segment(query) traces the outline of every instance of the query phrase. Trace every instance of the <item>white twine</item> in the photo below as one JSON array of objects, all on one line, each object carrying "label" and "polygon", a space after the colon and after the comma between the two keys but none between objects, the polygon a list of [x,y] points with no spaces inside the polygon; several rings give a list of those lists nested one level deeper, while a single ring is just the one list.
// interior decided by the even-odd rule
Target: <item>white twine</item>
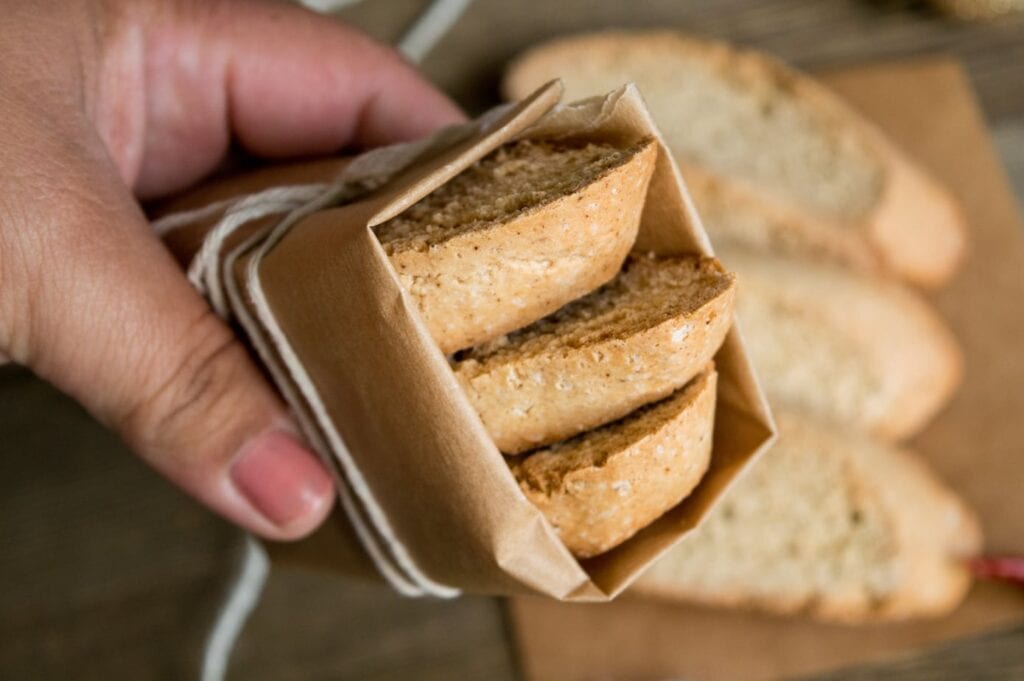
[{"label": "white twine", "polygon": [[419,63],[431,52],[436,45],[449,31],[464,13],[473,0],[435,0],[418,18],[398,43],[397,48],[412,62]]},{"label": "white twine", "polygon": [[300,3],[310,9],[324,13],[328,13],[336,11],[345,7],[357,4],[363,0],[299,0]]},{"label": "white twine", "polygon": [[[473,0],[434,0],[405,33],[396,46],[412,63],[420,63],[432,50],[464,13]],[[352,5],[358,4],[362,0],[299,0],[300,4],[322,13],[331,13]]]},{"label": "white twine", "polygon": [[162,237],[172,231],[210,218],[221,213],[238,201],[239,197],[226,198],[196,209],[171,214],[151,223],[151,228],[158,236]]},{"label": "white twine", "polygon": [[223,681],[235,644],[251,613],[258,603],[269,573],[269,561],[264,548],[251,535],[245,534],[244,554],[240,561],[238,570],[212,628],[208,634],[202,657],[200,681]]},{"label": "white twine", "polygon": [[193,285],[207,296],[212,308],[222,317],[228,317],[228,311],[223,291],[220,263],[224,243],[240,226],[269,215],[285,214],[298,208],[323,194],[328,185],[313,184],[272,188],[239,200],[228,210],[210,233],[205,237],[201,248],[189,265],[188,278]]}]

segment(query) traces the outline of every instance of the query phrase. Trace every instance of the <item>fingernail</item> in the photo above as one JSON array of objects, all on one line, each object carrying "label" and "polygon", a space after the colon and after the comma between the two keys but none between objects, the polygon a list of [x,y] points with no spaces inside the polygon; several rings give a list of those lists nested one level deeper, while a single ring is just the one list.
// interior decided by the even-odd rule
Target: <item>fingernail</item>
[{"label": "fingernail", "polygon": [[259,436],[245,446],[231,468],[231,479],[241,494],[272,523],[284,529],[324,505],[334,493],[334,484],[329,474],[315,455],[288,433],[280,431],[269,431]]}]

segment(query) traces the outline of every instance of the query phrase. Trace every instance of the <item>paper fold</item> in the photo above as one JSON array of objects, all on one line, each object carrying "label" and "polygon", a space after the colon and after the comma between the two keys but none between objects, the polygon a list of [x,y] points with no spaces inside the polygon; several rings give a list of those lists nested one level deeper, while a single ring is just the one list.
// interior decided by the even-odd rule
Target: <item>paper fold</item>
[{"label": "paper fold", "polygon": [[[607,600],[622,590],[646,566],[694,526],[740,470],[774,436],[770,414],[754,378],[740,336],[734,329],[715,358],[720,386],[710,470],[692,495],[626,543],[606,554],[581,562],[573,558],[539,511],[525,498],[401,285],[371,228],[399,213],[502,144],[521,137],[613,142],[623,146],[654,137],[659,139],[658,158],[643,213],[636,249],[667,255],[711,254],[711,249],[674,164],[636,90],[629,85],[604,97],[558,106],[562,87],[553,82],[518,104],[502,107],[467,125],[446,130],[425,141],[371,152],[342,167],[326,165],[320,181],[290,186],[294,193],[274,191],[275,176],[265,174],[260,187],[237,183],[240,192],[253,197],[220,205],[202,214],[206,238],[191,271],[213,303],[240,326],[291,407],[308,439],[335,472],[342,506],[357,537],[383,577],[403,594],[449,596],[462,591],[498,594],[541,594],[564,600]],[[325,538],[338,530],[329,526],[310,546],[323,553]],[[173,230],[190,228],[172,216]]]}]

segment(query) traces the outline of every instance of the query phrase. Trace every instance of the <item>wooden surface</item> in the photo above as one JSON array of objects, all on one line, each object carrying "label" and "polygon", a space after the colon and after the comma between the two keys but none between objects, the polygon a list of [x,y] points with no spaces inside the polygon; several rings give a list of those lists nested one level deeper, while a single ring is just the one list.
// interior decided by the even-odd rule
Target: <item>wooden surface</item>
[{"label": "wooden surface", "polygon": [[[193,679],[198,647],[239,549],[239,534],[195,505],[133,459],[121,445],[67,399],[18,368],[0,369],[0,614],[0,679]],[[425,63],[427,72],[471,110],[478,110],[496,98],[496,77],[506,58],[528,44],[561,32],[609,26],[672,26],[769,49],[808,68],[873,61],[886,57],[942,52],[963,58],[1020,197],[1024,192],[1024,18],[985,25],[955,25],[919,11],[899,10],[901,3],[723,0],[712,2],[512,2],[477,0],[459,26]],[[309,572],[276,571],[233,659],[230,679],[517,679],[516,662],[501,606],[490,599],[468,598],[448,603],[401,600],[382,588]],[[825,677],[832,681],[875,678],[910,680],[1024,678],[1024,628],[989,634],[881,667],[845,671]],[[386,40],[396,38],[423,4],[417,0],[392,0],[360,4],[344,14]]]}]

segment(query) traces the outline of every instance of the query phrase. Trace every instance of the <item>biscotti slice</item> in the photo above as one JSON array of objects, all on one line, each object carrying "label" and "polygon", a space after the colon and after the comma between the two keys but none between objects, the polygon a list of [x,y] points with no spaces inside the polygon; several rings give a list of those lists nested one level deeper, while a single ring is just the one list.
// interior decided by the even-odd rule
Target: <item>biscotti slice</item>
[{"label": "biscotti slice", "polygon": [[713,357],[731,325],[735,286],[734,278],[715,259],[698,256],[663,258],[644,255],[630,257],[617,277],[597,291],[566,306],[529,327],[455,356],[454,373],[499,449],[509,455],[559,441],[622,417],[644,404],[664,398],[693,378]]},{"label": "biscotti slice", "polygon": [[542,511],[571,552],[579,558],[591,557],[611,549],[625,541],[689,495],[707,470],[711,450],[717,375],[710,365],[686,386],[661,402],[643,407],[621,420],[521,458],[510,459],[510,467],[526,497]]},{"label": "biscotti slice", "polygon": [[651,140],[624,149],[609,145],[527,140],[504,145],[394,218],[374,229],[400,280],[416,304],[432,336],[446,353],[483,342],[533,322],[614,277],[634,242],[658,148]]},{"label": "biscotti slice", "polygon": [[[509,66],[504,92],[515,99],[554,78],[563,78],[569,99],[602,93],[629,81],[636,82],[688,182],[703,174],[727,203],[759,204],[789,232],[781,242],[790,247],[803,245],[814,254],[826,243],[826,251],[857,262],[867,250],[877,262],[915,283],[937,285],[949,277],[962,255],[964,239],[963,217],[953,197],[918,168],[877,129],[824,87],[765,55],[670,32],[606,33],[563,38],[528,51]],[[760,242],[767,236],[756,223],[723,225],[709,219],[707,227],[716,244],[721,230],[729,230],[728,238]]]},{"label": "biscotti slice", "polygon": [[752,607],[783,614],[802,613],[824,619],[850,622],[932,616],[949,611],[961,601],[970,583],[965,561],[980,550],[980,530],[972,512],[911,453],[873,439],[822,426],[794,413],[776,409],[779,440],[721,499],[701,525],[642,576],[635,587],[638,592],[717,605]]},{"label": "biscotti slice", "polygon": [[728,267],[737,273],[739,284],[737,315],[758,376],[771,404],[798,408],[822,420],[870,432],[887,439],[900,439],[916,433],[950,399],[962,376],[962,361],[956,340],[936,312],[920,296],[897,282],[857,274],[843,268],[793,259],[725,250],[720,255]]},{"label": "biscotti slice", "polygon": [[737,191],[726,181],[690,166],[686,173],[687,188],[699,212],[703,225],[713,237],[716,250],[740,250],[805,259],[811,262],[835,264],[869,274],[885,274],[885,269],[876,256],[875,252],[859,231],[851,229],[816,229],[816,219],[803,213],[768,203],[756,195]]}]

